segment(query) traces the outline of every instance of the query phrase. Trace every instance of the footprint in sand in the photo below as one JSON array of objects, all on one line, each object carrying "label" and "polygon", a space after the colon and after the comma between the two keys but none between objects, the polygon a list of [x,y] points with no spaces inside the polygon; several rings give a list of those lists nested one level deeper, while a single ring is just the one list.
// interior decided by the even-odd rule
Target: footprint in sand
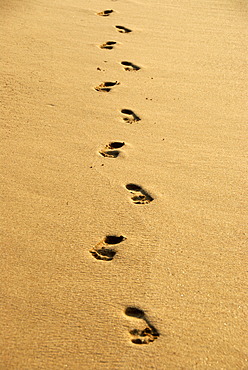
[{"label": "footprint in sand", "polygon": [[118,42],[112,41],[106,41],[108,42],[104,43],[101,45],[100,46],[101,49],[105,49],[112,50],[117,43]]},{"label": "footprint in sand", "polygon": [[89,251],[93,256],[95,258],[99,260],[106,261],[111,261],[117,253],[117,251],[108,246],[112,245],[116,245],[127,239],[124,236],[108,235],[102,240],[96,246]]},{"label": "footprint in sand", "polygon": [[155,199],[145,191],[141,186],[131,183],[130,183],[125,186],[128,191],[133,195],[131,198],[134,204],[148,204]]},{"label": "footprint in sand", "polygon": [[130,317],[138,319],[143,320],[146,325],[147,326],[143,329],[134,329],[129,332],[130,333],[132,337],[131,342],[135,344],[148,344],[152,342],[158,338],[160,334],[159,333],[156,328],[152,325],[146,316],[144,311],[138,308],[134,307],[127,307],[125,311],[125,314]]},{"label": "footprint in sand", "polygon": [[100,152],[99,150],[99,154],[104,157],[115,158],[120,154],[120,151],[115,149],[118,149],[124,146],[126,144],[123,142],[111,142],[105,146]]},{"label": "footprint in sand", "polygon": [[116,25],[115,28],[119,31],[117,32],[124,33],[128,33],[132,32],[132,30],[122,26]]},{"label": "footprint in sand", "polygon": [[99,85],[93,89],[97,90],[95,91],[105,92],[109,92],[113,86],[118,85],[121,83],[117,81],[114,82],[104,82]]},{"label": "footprint in sand", "polygon": [[124,66],[124,70],[127,71],[137,71],[141,69],[140,67],[130,62],[124,61],[123,61],[120,63]]},{"label": "footprint in sand", "polygon": [[123,119],[126,123],[130,124],[135,123],[141,120],[141,118],[135,114],[132,110],[128,109],[123,109],[122,108],[121,113],[125,115],[125,117],[123,117]]},{"label": "footprint in sand", "polygon": [[111,10],[113,9],[109,10],[105,10],[97,13],[97,15],[102,16],[108,16],[115,11]]}]

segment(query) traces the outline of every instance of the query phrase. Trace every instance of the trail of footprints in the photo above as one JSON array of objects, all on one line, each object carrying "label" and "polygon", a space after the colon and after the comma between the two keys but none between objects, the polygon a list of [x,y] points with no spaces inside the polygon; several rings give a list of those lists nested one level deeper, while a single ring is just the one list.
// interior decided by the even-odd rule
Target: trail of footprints
[{"label": "trail of footprints", "polygon": [[[129,306],[124,311],[125,315],[131,320],[137,324],[136,328],[133,328],[129,331],[131,343],[138,345],[153,343],[160,335],[157,329],[150,322],[145,312],[141,309],[133,306]],[[120,244],[124,243],[127,238],[122,235],[107,235],[89,251],[94,258],[99,261],[108,262],[112,261],[115,257],[118,251]],[[128,183],[124,187],[130,195],[130,201],[136,205],[147,205],[155,199],[141,186],[133,183]],[[102,148],[98,153],[101,156],[105,158],[117,158],[125,145],[125,142],[117,141],[111,141]],[[127,108],[121,110],[122,118],[125,123],[130,124],[135,124],[142,119],[132,110]],[[110,92],[113,88],[121,83],[117,81],[106,81],[93,88],[98,92]],[[121,64],[125,71],[138,71],[141,69],[139,66],[127,61],[122,61]],[[98,46],[102,49],[112,50],[118,42],[114,41],[108,41]],[[117,25],[115,27],[118,32],[123,33],[130,33],[132,30],[123,26]],[[103,17],[109,16],[115,11],[111,9],[107,9],[96,14]]]}]

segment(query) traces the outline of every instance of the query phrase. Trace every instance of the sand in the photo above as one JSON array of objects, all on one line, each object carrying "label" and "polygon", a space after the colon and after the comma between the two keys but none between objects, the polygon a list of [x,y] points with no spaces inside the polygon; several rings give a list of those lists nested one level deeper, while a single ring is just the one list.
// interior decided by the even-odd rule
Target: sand
[{"label": "sand", "polygon": [[[247,94],[247,1],[215,0],[204,1],[146,0],[52,0],[13,0],[0,3],[1,79],[1,255],[2,259],[1,278],[2,288],[0,369],[248,369],[246,320],[247,316],[246,301],[247,189],[247,107],[245,101]],[[96,14],[105,10],[115,10],[106,16]],[[104,86],[105,82],[117,83],[112,86]]]}]

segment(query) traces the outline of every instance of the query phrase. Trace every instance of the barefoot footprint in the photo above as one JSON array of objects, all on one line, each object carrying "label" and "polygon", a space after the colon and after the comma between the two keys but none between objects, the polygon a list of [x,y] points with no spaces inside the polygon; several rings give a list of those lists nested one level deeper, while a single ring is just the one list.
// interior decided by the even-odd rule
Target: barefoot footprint
[{"label": "barefoot footprint", "polygon": [[122,113],[127,116],[123,118],[124,121],[129,124],[135,123],[141,120],[141,118],[135,114],[132,110],[128,109],[122,109],[121,112]]},{"label": "barefoot footprint", "polygon": [[132,32],[132,30],[122,26],[116,25],[115,28],[119,31],[117,32],[124,33],[128,33]]},{"label": "barefoot footprint", "polygon": [[111,50],[113,49],[115,44],[117,44],[117,42],[113,41],[106,41],[108,42],[104,43],[101,45],[100,46],[101,49],[106,49]]},{"label": "barefoot footprint", "polygon": [[104,82],[99,85],[93,89],[97,90],[95,91],[105,92],[109,92],[113,86],[118,85],[121,83],[117,81],[114,82]]},{"label": "barefoot footprint", "polygon": [[113,249],[108,246],[118,244],[127,239],[124,236],[120,235],[121,236],[112,235],[108,235],[94,247],[89,251],[93,256],[95,258],[99,260],[107,261],[111,261],[114,257],[117,252]]},{"label": "barefoot footprint", "polygon": [[114,158],[118,157],[118,156],[120,153],[120,151],[115,149],[118,149],[124,146],[126,144],[123,142],[111,142],[108,144],[100,151],[99,152],[100,155],[105,157]]},{"label": "barefoot footprint", "polygon": [[111,10],[113,9],[109,10],[105,10],[97,13],[97,15],[102,16],[108,16],[115,11]]},{"label": "barefoot footprint", "polygon": [[134,204],[148,204],[155,199],[150,195],[140,186],[136,184],[130,183],[125,186],[128,191],[132,194],[134,194],[131,198]]},{"label": "barefoot footprint", "polygon": [[134,307],[127,307],[125,311],[125,313],[127,316],[143,320],[145,322],[146,326],[145,328],[141,330],[137,329],[133,329],[128,333],[130,333],[132,337],[131,342],[135,344],[148,344],[152,342],[159,337],[159,333],[155,327],[151,324],[146,315],[144,311],[138,308]]},{"label": "barefoot footprint", "polygon": [[121,63],[124,67],[125,71],[137,71],[141,69],[140,67],[130,62],[126,61],[122,61]]}]

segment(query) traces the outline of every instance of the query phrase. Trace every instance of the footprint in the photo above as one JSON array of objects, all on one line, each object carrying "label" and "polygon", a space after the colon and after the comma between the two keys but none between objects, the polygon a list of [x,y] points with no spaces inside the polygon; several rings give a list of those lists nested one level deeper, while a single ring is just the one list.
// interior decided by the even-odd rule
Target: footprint
[{"label": "footprint", "polygon": [[156,328],[152,325],[146,316],[144,311],[138,308],[134,307],[127,307],[125,311],[125,313],[127,316],[143,320],[146,324],[146,326],[143,330],[135,329],[132,330],[128,333],[130,333],[132,337],[131,342],[135,344],[148,344],[152,342],[159,337],[159,333]]},{"label": "footprint", "polygon": [[105,49],[113,50],[111,49],[113,49],[115,44],[117,44],[117,42],[113,41],[107,41],[107,42],[102,44],[101,46],[100,44],[100,48]]},{"label": "footprint", "polygon": [[122,26],[117,25],[115,26],[118,31],[118,32],[123,33],[128,33],[132,32],[132,30]]},{"label": "footprint", "polygon": [[105,10],[98,13],[97,14],[97,15],[102,16],[109,16],[112,12],[113,14],[113,10],[112,9],[110,10]]},{"label": "footprint", "polygon": [[125,71],[137,71],[141,69],[140,67],[130,62],[124,61],[121,62],[121,63],[124,67]]},{"label": "footprint", "polygon": [[141,118],[135,114],[132,110],[128,109],[122,109],[121,112],[122,113],[128,116],[123,118],[123,119],[126,123],[130,124],[135,123],[141,120]]},{"label": "footprint", "polygon": [[112,248],[108,248],[109,245],[113,245],[118,244],[127,239],[124,236],[108,235],[102,240],[96,246],[89,251],[93,256],[95,258],[99,260],[107,261],[111,261],[114,257],[117,252],[113,249]]},{"label": "footprint", "polygon": [[109,92],[113,86],[118,85],[121,83],[117,81],[114,82],[104,82],[99,85],[93,89],[97,90],[95,91],[105,92]]},{"label": "footprint", "polygon": [[118,157],[118,156],[120,153],[120,151],[114,149],[118,149],[125,145],[125,143],[123,142],[111,142],[105,146],[105,148],[100,151],[99,150],[99,154],[105,157],[114,158]]},{"label": "footprint", "polygon": [[148,204],[155,199],[150,195],[138,185],[131,183],[130,183],[126,185],[126,189],[132,194],[134,194],[131,198],[134,203],[137,204]]}]

